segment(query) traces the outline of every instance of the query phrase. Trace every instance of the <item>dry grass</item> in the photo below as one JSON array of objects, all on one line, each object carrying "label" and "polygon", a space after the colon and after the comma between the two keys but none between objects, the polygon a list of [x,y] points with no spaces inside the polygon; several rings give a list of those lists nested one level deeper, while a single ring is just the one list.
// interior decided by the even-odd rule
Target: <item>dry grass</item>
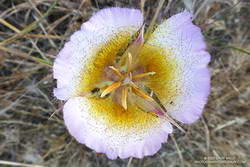
[{"label": "dry grass", "polygon": [[[250,165],[250,136],[249,132],[250,106],[250,26],[249,22],[250,4],[249,0],[214,0],[194,0],[185,0],[185,5],[180,1],[168,0],[158,7],[158,1],[143,0],[139,1],[135,0],[59,0],[56,5],[54,0],[0,0],[0,161],[0,166],[30,166],[27,164],[34,164],[44,166],[76,167],[83,166],[128,166],[132,167],[163,166],[244,166]],[[97,154],[83,145],[78,144],[67,132],[63,123],[61,109],[63,104],[55,99],[52,94],[52,90],[55,85],[52,75],[51,63],[60,49],[72,33],[98,9],[112,6],[143,8],[148,23],[153,19],[159,23],[164,19],[186,8],[190,9],[195,15],[195,23],[201,27],[207,41],[209,51],[212,55],[211,69],[212,79],[212,92],[202,118],[197,123],[190,125],[185,125],[186,135],[177,130],[155,156],[142,159],[108,160],[103,154]],[[243,163],[233,164],[208,163],[204,164],[195,162],[207,158],[226,157],[243,161]],[[159,15],[154,17],[157,10]]]}]

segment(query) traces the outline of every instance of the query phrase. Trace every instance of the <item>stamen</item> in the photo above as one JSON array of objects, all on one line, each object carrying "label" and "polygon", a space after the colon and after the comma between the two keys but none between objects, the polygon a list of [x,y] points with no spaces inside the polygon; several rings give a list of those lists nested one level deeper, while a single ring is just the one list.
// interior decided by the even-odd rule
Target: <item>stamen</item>
[{"label": "stamen", "polygon": [[138,79],[148,76],[156,74],[155,72],[146,72],[148,73],[144,73],[138,74],[133,76],[133,79]]},{"label": "stamen", "polygon": [[113,66],[109,66],[109,68],[113,70],[119,77],[122,77],[122,75],[118,69]]},{"label": "stamen", "polygon": [[154,99],[153,98],[149,96],[138,88],[133,82],[129,83],[131,84],[133,93],[134,93],[139,96],[151,102],[154,102]]},{"label": "stamen", "polygon": [[132,79],[133,77],[131,71],[129,74],[129,78]]},{"label": "stamen", "polygon": [[128,68],[127,72],[130,73],[132,69],[132,57],[131,53],[128,53]]},{"label": "stamen", "polygon": [[106,95],[120,87],[121,83],[122,82],[114,82],[114,83],[108,86],[102,93],[100,97],[102,98],[102,97],[106,96]]},{"label": "stamen", "polygon": [[122,89],[122,95],[121,102],[124,109],[127,110],[127,103],[128,91],[128,87],[124,87],[126,88]]}]

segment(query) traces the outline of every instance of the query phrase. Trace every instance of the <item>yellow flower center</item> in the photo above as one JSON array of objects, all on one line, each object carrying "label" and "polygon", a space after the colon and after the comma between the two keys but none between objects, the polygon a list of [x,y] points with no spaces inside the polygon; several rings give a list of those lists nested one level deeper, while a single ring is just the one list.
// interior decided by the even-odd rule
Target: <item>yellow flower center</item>
[{"label": "yellow flower center", "polygon": [[[98,120],[106,122],[109,128],[113,128],[123,130],[132,128],[135,129],[142,130],[148,127],[155,126],[162,121],[156,114],[155,109],[157,108],[161,110],[164,104],[172,104],[173,97],[175,97],[178,92],[178,88],[173,82],[176,78],[176,71],[178,67],[174,59],[170,58],[171,51],[167,52],[160,48],[155,47],[145,43],[139,52],[126,52],[131,39],[131,35],[125,31],[119,34],[99,48],[92,54],[95,54],[86,67],[81,76],[81,81],[78,88],[79,96],[86,96],[92,108],[91,114]],[[175,122],[166,114],[166,118],[175,125]]]}]

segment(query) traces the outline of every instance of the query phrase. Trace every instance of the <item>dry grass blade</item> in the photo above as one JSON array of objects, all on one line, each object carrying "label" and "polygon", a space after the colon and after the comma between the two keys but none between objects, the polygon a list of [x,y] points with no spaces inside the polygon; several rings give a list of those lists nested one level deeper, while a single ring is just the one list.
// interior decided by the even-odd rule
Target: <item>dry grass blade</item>
[{"label": "dry grass blade", "polygon": [[160,12],[160,11],[162,8],[165,1],[166,0],[159,0],[159,3],[154,16],[150,23],[150,24],[145,34],[145,41],[147,41],[149,37],[152,32],[156,22],[156,20]]},{"label": "dry grass blade", "polygon": [[0,19],[0,23],[4,25],[12,30],[17,33],[18,33],[22,32],[14,26],[9,23],[3,19],[1,17]]},{"label": "dry grass blade", "polygon": [[54,2],[47,11],[39,20],[34,22],[21,31],[19,31],[21,32],[8,39],[5,39],[7,40],[1,42],[0,45],[0,46],[7,45],[7,44],[12,42],[18,38],[31,31],[37,27],[40,21],[41,22],[47,15],[48,17],[48,15],[56,5],[59,0],[55,0]]},{"label": "dry grass blade", "polygon": [[52,62],[50,62],[46,60],[36,57],[30,55],[19,50],[15,49],[6,48],[2,46],[0,46],[0,50],[8,52],[14,54],[19,55],[25,58],[32,60],[36,62],[38,62],[42,64],[50,67],[52,66]]},{"label": "dry grass blade", "polygon": [[65,37],[61,36],[53,35],[49,34],[43,35],[45,34],[25,34],[24,37],[27,38],[36,38],[51,39],[58,39],[65,40]]},{"label": "dry grass blade", "polygon": [[170,134],[171,138],[172,139],[177,150],[178,154],[179,157],[181,162],[181,166],[184,167],[184,162],[182,152],[180,150],[175,138],[173,134]]},{"label": "dry grass blade", "polygon": [[225,47],[230,48],[239,52],[246,54],[250,56],[250,51],[240,48],[236,48],[238,47],[228,45],[228,46]]},{"label": "dry grass blade", "polygon": [[186,133],[186,132],[177,122],[166,113],[164,113],[164,117],[163,118],[170,122],[172,124],[176,127],[181,131],[184,133]]},{"label": "dry grass blade", "polygon": [[239,48],[235,46],[230,45],[227,43],[223,41],[214,39],[209,36],[208,34],[204,33],[204,35],[207,39],[211,41],[216,45],[222,45],[223,48],[227,48],[232,49],[241,53],[245,54],[250,55],[250,51],[247,50],[242,48]]},{"label": "dry grass blade", "polygon": [[131,162],[132,164],[133,157],[130,157],[128,162],[127,167],[131,167]]},{"label": "dry grass blade", "polygon": [[48,27],[48,33],[50,33],[61,23],[66,19],[70,17],[72,14],[70,13],[68,14],[64,16],[63,16]]},{"label": "dry grass blade", "polygon": [[206,136],[206,140],[207,154],[206,152],[207,156],[209,156],[210,150],[210,132],[206,123],[204,119],[204,117],[202,117],[202,121],[204,125],[204,129]]},{"label": "dry grass blade", "polygon": [[45,166],[30,164],[20,163],[16,162],[6,161],[0,160],[0,164],[10,166],[14,166],[29,167],[43,167]]},{"label": "dry grass blade", "polygon": [[140,8],[144,16],[144,8],[146,0],[141,0],[140,3]]}]

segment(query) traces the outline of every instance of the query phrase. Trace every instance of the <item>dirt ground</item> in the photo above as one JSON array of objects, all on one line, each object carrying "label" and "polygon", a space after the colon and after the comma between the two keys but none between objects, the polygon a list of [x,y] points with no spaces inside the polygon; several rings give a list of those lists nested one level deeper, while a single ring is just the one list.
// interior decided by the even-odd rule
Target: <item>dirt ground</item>
[{"label": "dirt ground", "polygon": [[[250,166],[250,161],[250,111],[250,0],[177,0],[140,0],[49,0],[0,0],[0,166],[30,166],[67,167],[151,167],[206,166],[210,167],[217,166]],[[188,131],[184,134],[177,129],[156,155],[140,159],[108,160],[105,155],[96,153],[85,146],[77,143],[68,133],[63,122],[61,110],[64,104],[53,97],[52,91],[56,81],[52,77],[52,66],[54,58],[73,32],[77,30],[83,22],[87,21],[94,13],[100,9],[115,6],[143,9],[147,26],[156,14],[157,24],[186,8],[194,13],[194,22],[201,28],[207,42],[208,50],[212,56],[212,60],[209,66],[211,71],[212,83],[212,90],[202,118],[196,123],[189,125],[181,125]]]}]

